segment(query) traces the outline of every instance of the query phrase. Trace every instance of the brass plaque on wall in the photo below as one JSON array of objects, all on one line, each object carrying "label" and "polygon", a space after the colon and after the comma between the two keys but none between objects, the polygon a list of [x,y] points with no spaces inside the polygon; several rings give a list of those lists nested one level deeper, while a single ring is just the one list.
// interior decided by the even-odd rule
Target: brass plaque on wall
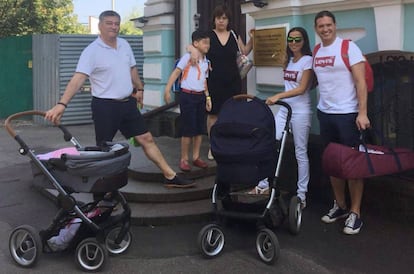
[{"label": "brass plaque on wall", "polygon": [[269,29],[255,30],[254,35],[254,66],[283,66],[284,61],[286,52],[286,28],[282,27],[280,28],[273,28]]}]

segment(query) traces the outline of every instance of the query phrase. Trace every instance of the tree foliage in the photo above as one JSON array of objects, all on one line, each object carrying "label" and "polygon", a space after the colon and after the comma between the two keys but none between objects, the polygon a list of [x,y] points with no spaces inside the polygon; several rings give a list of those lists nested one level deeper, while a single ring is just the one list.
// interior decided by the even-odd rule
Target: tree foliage
[{"label": "tree foliage", "polygon": [[142,35],[143,33],[141,29],[137,29],[134,25],[134,23],[129,19],[137,18],[139,17],[139,13],[138,10],[133,10],[126,18],[128,19],[123,23],[121,24],[120,33],[120,34],[129,35]]},{"label": "tree foliage", "polygon": [[77,22],[77,16],[73,14],[73,5],[72,0],[0,0],[0,25],[2,26],[0,29],[0,37],[28,35],[33,34],[37,34],[56,33],[60,34],[71,33],[86,33],[87,31],[85,27]]}]

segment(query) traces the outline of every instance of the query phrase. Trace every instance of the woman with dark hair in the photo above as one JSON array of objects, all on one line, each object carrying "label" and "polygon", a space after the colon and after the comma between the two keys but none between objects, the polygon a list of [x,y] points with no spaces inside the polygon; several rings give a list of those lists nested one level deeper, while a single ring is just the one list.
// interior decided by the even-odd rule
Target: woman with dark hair
[{"label": "woman with dark hair", "polygon": [[[298,165],[297,195],[301,202],[302,210],[306,205],[306,196],[309,180],[309,161],[307,153],[308,138],[310,130],[312,113],[311,108],[310,92],[313,74],[312,69],[312,54],[309,39],[306,30],[300,27],[295,27],[288,31],[287,37],[286,58],[284,68],[284,79],[285,91],[276,94],[266,99],[266,104],[271,105],[275,104],[278,100],[282,99],[292,107],[292,114],[290,126],[293,135],[295,150],[295,154]],[[278,140],[282,138],[281,134],[287,118],[287,109],[281,108],[278,112],[275,118],[276,122],[276,137]],[[254,194],[269,193],[268,183],[266,180],[261,182],[249,193]]]},{"label": "woman with dark hair", "polygon": [[[237,62],[237,54],[239,47],[243,54],[248,55],[252,49],[252,39],[245,45],[237,34],[231,28],[232,16],[230,11],[225,5],[219,5],[214,10],[212,16],[212,25],[213,29],[210,33],[210,49],[207,54],[207,58],[211,63],[211,71],[209,72],[208,83],[209,90],[212,101],[212,108],[207,117],[207,130],[209,135],[212,124],[216,122],[218,114],[223,104],[228,98],[241,93],[241,80],[238,69]],[[209,152],[208,159],[212,160],[211,150]],[[249,35],[252,37],[252,30]]]}]

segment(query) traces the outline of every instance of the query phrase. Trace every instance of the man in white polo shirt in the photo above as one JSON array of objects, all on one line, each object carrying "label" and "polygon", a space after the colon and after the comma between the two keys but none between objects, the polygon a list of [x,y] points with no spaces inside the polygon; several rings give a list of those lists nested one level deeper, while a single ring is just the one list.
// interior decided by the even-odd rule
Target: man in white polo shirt
[{"label": "man in white polo shirt", "polygon": [[[100,33],[99,37],[84,49],[79,59],[76,71],[67,86],[63,95],[58,103],[46,113],[45,118],[55,123],[59,122],[69,101],[80,89],[88,77],[91,84],[93,98],[91,105],[97,145],[112,140],[118,130],[128,139],[132,137],[141,145],[147,157],[157,165],[165,176],[164,185],[168,187],[174,187],[185,188],[194,186],[194,182],[178,177],[166,161],[154,141],[152,134],[148,131],[143,118],[137,108],[137,103],[142,104],[144,87],[139,77],[134,56],[131,48],[126,40],[118,37],[120,26],[120,15],[114,11],[103,11],[99,17],[99,27]],[[131,96],[134,87],[137,91],[136,96]]]}]

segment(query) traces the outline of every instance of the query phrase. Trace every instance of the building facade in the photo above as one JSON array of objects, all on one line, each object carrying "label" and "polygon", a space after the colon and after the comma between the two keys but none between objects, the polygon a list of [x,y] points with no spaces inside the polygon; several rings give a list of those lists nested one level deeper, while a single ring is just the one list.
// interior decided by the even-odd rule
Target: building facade
[{"label": "building facade", "polygon": [[[320,41],[314,31],[314,15],[321,10],[330,10],[335,14],[337,21],[337,30],[340,37],[352,39],[374,63],[381,63],[385,65],[385,61],[396,60],[400,62],[408,62],[407,66],[411,66],[413,61],[414,43],[414,33],[410,30],[410,26],[414,25],[414,0],[291,0],[245,1],[241,0],[225,1],[165,0],[149,0],[145,3],[144,16],[137,20],[137,25],[143,29],[144,35],[143,41],[144,59],[143,73],[145,84],[145,104],[153,108],[163,105],[163,90],[174,65],[174,60],[185,51],[185,46],[190,43],[192,31],[200,26],[205,27],[211,25],[210,14],[215,5],[224,3],[230,6],[233,11],[240,11],[235,21],[234,28],[245,37],[248,30],[254,28],[258,30],[264,29],[283,28],[287,31],[293,26],[303,26],[309,33],[312,46]],[[249,72],[245,86],[246,92],[264,98],[276,92],[281,91],[283,87],[282,68],[278,66],[265,66],[257,65]],[[400,81],[412,85],[414,78],[412,73]],[[318,132],[318,124],[315,119],[312,129],[314,133]],[[311,94],[315,103],[317,98],[317,90]],[[410,100],[414,107],[414,96],[410,96]],[[377,87],[386,85],[388,83],[382,82]],[[414,137],[414,127],[410,132]],[[408,113],[409,116],[414,117],[414,114]]]}]

